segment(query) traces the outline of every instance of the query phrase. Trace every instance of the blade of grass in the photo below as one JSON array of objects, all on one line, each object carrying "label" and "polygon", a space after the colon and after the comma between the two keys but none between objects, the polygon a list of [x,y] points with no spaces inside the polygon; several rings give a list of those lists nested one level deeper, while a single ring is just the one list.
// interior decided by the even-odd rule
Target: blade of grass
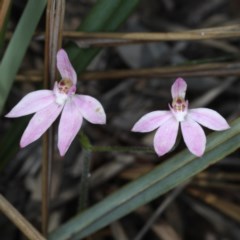
[{"label": "blade of grass", "polygon": [[[97,32],[98,31],[113,31],[117,29],[127,18],[138,4],[139,0],[124,1],[118,0],[113,1],[105,0],[99,0],[95,5],[91,11],[85,19],[77,31]],[[74,67],[78,73],[84,70],[87,66],[97,54],[101,49],[81,49],[74,43],[73,43],[67,47],[68,51]]]},{"label": "blade of grass", "polygon": [[187,181],[191,177],[230,154],[240,147],[240,118],[232,123],[230,129],[226,131],[213,133],[208,137],[208,142],[205,154],[202,158],[197,158],[185,150],[161,164],[149,173],[124,187],[118,191],[112,194],[99,203],[72,219],[52,233],[49,238],[51,240],[63,240],[67,239],[72,240],[80,239],[92,233],[114,221],[124,216],[143,204],[145,204],[175,187]]},{"label": "blade of grass", "polygon": [[19,140],[23,132],[26,127],[28,120],[29,122],[29,117],[24,117],[26,118],[19,119],[18,124],[13,124],[10,128],[3,136],[1,139],[0,146],[1,146],[0,157],[0,171],[3,170],[3,169],[8,162],[13,159],[14,155],[15,156],[19,149]]},{"label": "blade of grass", "polygon": [[3,57],[0,67],[1,78],[0,79],[0,113],[1,113],[4,105],[9,93],[12,86],[13,81],[20,66],[35,29],[39,21],[44,9],[46,4],[46,0],[39,0],[37,1],[33,0],[29,0],[25,8],[17,27],[7,48]]},{"label": "blade of grass", "polygon": [[184,184],[176,188],[167,196],[156,210],[149,218],[142,229],[140,230],[134,240],[142,240],[145,235],[151,227],[164,211],[179,195],[185,188],[187,184]]}]

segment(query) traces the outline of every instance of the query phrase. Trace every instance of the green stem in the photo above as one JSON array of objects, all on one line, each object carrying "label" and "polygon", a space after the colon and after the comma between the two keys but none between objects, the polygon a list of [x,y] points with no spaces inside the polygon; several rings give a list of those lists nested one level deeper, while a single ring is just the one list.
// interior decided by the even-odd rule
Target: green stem
[{"label": "green stem", "polygon": [[86,135],[82,132],[80,132],[79,135],[79,140],[83,150],[82,169],[81,179],[80,186],[79,207],[79,211],[81,212],[85,209],[86,209],[88,201],[89,181],[90,168],[91,162],[91,154],[94,152],[143,152],[154,153],[154,150],[150,147],[138,147],[118,146],[93,146]]},{"label": "green stem", "polygon": [[81,145],[83,149],[88,150],[92,152],[139,152],[154,153],[154,149],[152,147],[136,146],[97,146],[93,146],[90,141],[88,137],[81,131],[79,134],[79,140]]},{"label": "green stem", "polygon": [[139,152],[154,153],[154,150],[150,147],[137,147],[119,146],[91,146],[91,150],[94,152],[125,152]]},{"label": "green stem", "polygon": [[88,202],[89,183],[89,179],[91,162],[91,151],[84,149],[83,150],[83,157],[84,155],[82,162],[82,170],[80,188],[79,206],[79,212],[81,212],[85,209],[87,208]]}]

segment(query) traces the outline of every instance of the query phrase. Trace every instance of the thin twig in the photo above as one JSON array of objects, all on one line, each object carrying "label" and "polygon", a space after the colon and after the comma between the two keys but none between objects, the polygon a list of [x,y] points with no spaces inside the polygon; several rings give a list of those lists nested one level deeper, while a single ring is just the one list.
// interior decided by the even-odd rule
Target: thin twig
[{"label": "thin twig", "polygon": [[11,4],[11,0],[2,0],[0,4],[0,30],[1,32],[3,27],[8,11]]},{"label": "thin twig", "polygon": [[151,153],[155,153],[155,152],[152,147],[137,147],[121,146],[92,146],[91,150],[94,152],[142,152]]},{"label": "thin twig", "polygon": [[32,224],[25,219],[18,211],[18,210],[11,205],[4,197],[1,193],[0,195],[0,211],[2,211],[4,215],[10,219],[28,239],[33,240],[47,240],[31,225]]},{"label": "thin twig", "polygon": [[130,44],[144,43],[148,42],[171,41],[183,41],[218,39],[236,38],[240,37],[240,24],[233,25],[220,27],[201,29],[193,30],[189,31],[173,32],[154,32],[156,33],[148,32],[121,33],[100,33],[78,32],[74,31],[70,32],[63,32],[64,38],[68,38],[72,39],[77,40],[79,44],[83,47],[97,47],[112,46]]},{"label": "thin twig", "polygon": [[[161,67],[152,68],[130,69],[119,70],[83,72],[79,77],[80,80],[101,80],[116,79],[133,78],[131,77],[138,78],[167,77],[174,77],[179,76],[183,77],[210,76],[240,76],[240,62],[234,62],[232,63],[215,63],[199,64],[179,66]],[[36,72],[28,71],[30,72],[25,72],[16,76],[16,81],[29,81],[38,82],[43,79],[41,72]]]},{"label": "thin twig", "polygon": [[[42,219],[41,217],[42,223],[42,232],[44,236],[47,236],[48,232],[48,228],[49,208],[49,196],[50,172],[50,168],[49,163],[50,165],[52,155],[52,151],[50,151],[52,144],[52,129],[49,129],[43,136],[43,148],[42,169],[42,203],[41,207]],[[48,53],[49,51],[49,44],[50,26],[49,28],[50,22],[50,17],[49,17],[51,9],[51,1],[48,1],[48,3],[46,13],[46,26],[45,37],[46,35],[45,42],[45,54],[44,65],[45,63],[44,72],[44,88],[50,88],[51,86],[49,79],[49,62],[50,62]]]},{"label": "thin twig", "polygon": [[163,77],[173,77],[180,76],[184,77],[203,76],[231,76],[229,75],[240,76],[240,62],[234,63],[215,63],[203,64],[169,67],[145,68],[138,69],[116,70],[104,71],[100,71],[88,72],[84,73],[79,76],[81,80],[89,80],[93,79],[98,80],[115,79],[130,78],[134,77],[135,78]]},{"label": "thin twig", "polygon": [[135,236],[134,240],[141,240],[144,236],[146,233],[154,223],[157,219],[163,212],[176,198],[183,190],[186,186],[186,184],[183,185],[173,190],[166,198],[153,214],[149,219],[142,229],[140,231],[136,237]]},{"label": "thin twig", "polygon": [[[97,33],[70,31],[63,31],[63,38],[69,39],[76,40],[81,47],[102,47],[123,45],[130,44],[135,44],[151,42],[168,41],[193,41],[200,40],[198,41],[214,39],[219,39],[240,38],[240,24],[226,26],[210,28],[191,30],[175,32],[145,32],[123,33]],[[44,33],[35,33],[35,39],[40,40],[44,39]],[[6,37],[7,39],[11,38],[12,34],[11,32],[7,32]]]},{"label": "thin twig", "polygon": [[[64,14],[65,4],[64,0],[59,1],[55,0],[49,0],[47,7],[46,22],[45,57],[44,80],[44,87],[48,89],[53,87],[53,85],[56,79],[56,54],[61,45],[61,40],[62,34],[61,36]],[[49,206],[49,193],[51,178],[51,165],[54,157],[53,148],[54,137],[53,132],[53,128],[50,128],[44,136],[43,139],[43,149],[42,172],[42,231],[45,237],[47,236],[48,230]]]},{"label": "thin twig", "polygon": [[[223,199],[219,196],[215,194],[210,193],[203,191],[195,189],[188,189],[188,193],[195,198],[199,199],[203,202],[224,214],[225,215],[231,218],[237,222],[240,223],[240,207],[236,204],[226,199]],[[225,188],[223,189],[228,189],[226,188]]]},{"label": "thin twig", "polygon": [[237,78],[233,77],[230,77],[226,78],[226,81],[222,81],[217,87],[215,87],[202,95],[195,100],[191,102],[191,106],[192,108],[204,106],[208,105],[211,101],[215,100],[216,98],[217,97],[225,91],[236,81],[237,81]]},{"label": "thin twig", "polygon": [[79,206],[79,212],[82,212],[87,207],[88,203],[89,182],[90,169],[91,163],[91,151],[87,150],[84,149],[83,152],[82,166],[81,177],[80,187]]}]

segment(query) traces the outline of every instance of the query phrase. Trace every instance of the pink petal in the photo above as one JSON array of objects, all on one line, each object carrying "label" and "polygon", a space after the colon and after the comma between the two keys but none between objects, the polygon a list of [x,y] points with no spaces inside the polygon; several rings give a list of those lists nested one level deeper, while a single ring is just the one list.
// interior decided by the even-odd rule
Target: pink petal
[{"label": "pink petal", "polygon": [[77,82],[77,78],[76,73],[71,64],[67,54],[64,49],[60,49],[57,54],[57,67],[60,73],[62,78],[64,79],[68,79],[72,81],[75,86]]},{"label": "pink petal", "polygon": [[73,99],[73,100],[78,107],[81,113],[86,120],[94,124],[105,124],[106,122],[106,115],[102,105],[101,104],[98,100],[90,96],[84,95],[78,95],[76,94]]},{"label": "pink petal", "polygon": [[171,150],[174,145],[176,141],[178,130],[179,124],[177,120],[173,117],[169,119],[157,130],[157,131],[154,138],[154,148],[156,152],[159,156],[161,156],[165,154]]},{"label": "pink petal", "polygon": [[78,132],[82,124],[82,120],[83,120],[82,116],[78,108],[74,102],[72,101],[67,101],[67,102],[64,107],[61,117],[58,130],[58,147],[61,156],[64,156]]},{"label": "pink petal", "polygon": [[190,152],[197,156],[202,156],[205,150],[206,142],[206,137],[204,132],[201,126],[196,122],[189,118],[188,117],[185,121],[181,122],[181,128],[184,140]]},{"label": "pink petal", "polygon": [[224,130],[230,128],[230,127],[227,122],[220,114],[215,111],[211,109],[205,108],[200,108],[196,109],[193,109],[189,110],[189,117],[200,124],[208,128],[213,130],[218,131]]},{"label": "pink petal", "polygon": [[23,116],[34,113],[44,108],[54,102],[55,97],[54,96],[53,91],[49,90],[37,90],[39,91],[35,91],[28,94],[20,100],[20,102],[5,116],[10,118],[13,117],[18,117]]},{"label": "pink petal", "polygon": [[186,91],[187,89],[187,85],[185,81],[181,78],[177,78],[173,85],[172,86],[171,90],[172,96],[173,99],[179,97],[183,98],[184,100],[185,98]]},{"label": "pink petal", "polygon": [[172,117],[172,113],[169,111],[154,111],[145,115],[138,120],[133,127],[131,131],[136,132],[149,132],[154,130],[159,127],[170,118]]},{"label": "pink petal", "polygon": [[43,133],[47,130],[56,119],[60,113],[63,107],[58,105],[54,102],[45,108],[39,111],[33,116],[24,132],[20,142],[20,147],[24,147],[33,142],[41,137]]}]

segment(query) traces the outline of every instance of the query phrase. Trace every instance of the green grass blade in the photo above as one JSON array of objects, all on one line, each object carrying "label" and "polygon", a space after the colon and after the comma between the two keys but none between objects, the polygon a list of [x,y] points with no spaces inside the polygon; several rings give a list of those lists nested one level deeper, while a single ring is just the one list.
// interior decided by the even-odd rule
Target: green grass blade
[{"label": "green grass blade", "polygon": [[[138,4],[140,0],[134,0],[128,1],[116,0],[112,1],[106,0],[99,0],[95,5],[91,11],[78,29],[79,31],[96,32],[115,31],[127,18],[135,8]],[[80,49],[76,44],[72,43],[67,49],[71,59],[74,67],[78,74],[85,69],[95,56],[99,53],[100,49],[98,48]]]},{"label": "green grass blade", "polygon": [[122,0],[108,1],[110,0],[98,0],[94,6],[90,11],[87,16],[83,21],[80,26],[79,25],[78,31],[82,31],[93,32],[98,31],[101,29],[105,29],[108,23],[114,12],[118,11],[118,9],[121,4]]},{"label": "green grass blade", "polygon": [[10,91],[14,79],[21,64],[36,27],[44,10],[46,4],[46,0],[29,0],[26,6],[16,29],[2,59],[0,67],[0,112],[2,112],[3,107]]},{"label": "green grass blade", "polygon": [[[1,145],[0,158],[0,171],[2,171],[5,166],[9,161],[13,159],[14,155],[15,156],[19,149],[19,144],[22,133],[23,135],[24,130],[26,127],[29,120],[29,117],[25,117],[18,120],[17,124],[12,124],[12,125],[8,131],[3,135],[3,138],[1,138],[0,147]],[[16,121],[15,118],[14,121]]]},{"label": "green grass blade", "polygon": [[222,132],[215,132],[208,137],[208,142],[205,154],[202,158],[196,158],[186,150],[183,151],[157,167],[152,171],[144,176],[134,181],[106,198],[102,201],[71,220],[55,231],[50,236],[49,240],[62,240],[69,239],[73,240],[80,239],[92,233],[114,221],[124,216],[140,206],[147,203],[165,193],[180,184],[186,181],[190,178],[210,165],[222,159],[240,147],[240,118],[231,124],[231,128],[229,130]]}]

